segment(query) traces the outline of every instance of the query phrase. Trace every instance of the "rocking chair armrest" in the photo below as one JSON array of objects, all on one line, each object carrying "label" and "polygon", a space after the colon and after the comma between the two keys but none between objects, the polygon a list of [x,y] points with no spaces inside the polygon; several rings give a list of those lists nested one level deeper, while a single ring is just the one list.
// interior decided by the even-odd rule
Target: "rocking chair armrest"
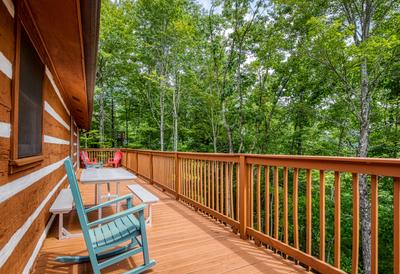
[{"label": "rocking chair armrest", "polygon": [[109,205],[114,204],[121,201],[126,200],[128,201],[128,207],[132,200],[132,196],[131,194],[127,194],[127,195],[122,196],[112,200],[99,204],[89,208],[85,209],[85,213],[91,212]]},{"label": "rocking chair armrest", "polygon": [[144,214],[144,210],[147,206],[147,205],[143,203],[128,209],[124,211],[108,216],[101,219],[99,219],[88,224],[89,227],[91,227],[104,223],[109,222],[122,217],[133,214],[138,212],[142,212],[142,214]]}]

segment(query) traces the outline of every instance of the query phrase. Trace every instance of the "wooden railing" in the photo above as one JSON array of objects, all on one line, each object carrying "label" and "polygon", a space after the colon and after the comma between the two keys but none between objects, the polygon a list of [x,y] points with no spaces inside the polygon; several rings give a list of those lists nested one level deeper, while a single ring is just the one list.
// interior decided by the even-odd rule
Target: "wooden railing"
[{"label": "wooden railing", "polygon": [[[123,149],[124,155],[122,163],[127,168],[172,194],[179,200],[184,202],[227,225],[231,226],[234,232],[240,232],[241,238],[254,240],[256,244],[270,248],[310,269],[323,273],[344,273],[341,263],[342,216],[351,216],[352,224],[352,232],[351,273],[357,273],[359,265],[360,229],[360,177],[368,182],[371,206],[371,273],[378,273],[378,182],[391,183],[393,188],[393,272],[400,274],[400,159],[391,159],[266,155],[191,153],[181,153]],[[317,206],[319,213],[317,242],[313,241],[313,222],[312,218],[313,198],[318,201]],[[333,232],[333,259],[328,260],[326,253],[326,234],[329,227]],[[350,208],[342,207],[342,187],[351,188],[352,202]],[[332,222],[328,223],[326,213],[327,189],[331,196],[333,211]],[[305,214],[305,236],[300,243],[299,221]],[[305,208],[298,208],[299,198],[305,200]],[[317,252],[312,248],[315,243],[319,247]]]},{"label": "wooden railing", "polygon": [[119,150],[118,149],[112,148],[106,148],[98,149],[94,148],[90,149],[81,148],[80,150],[82,151],[86,151],[87,152],[90,159],[90,160],[94,160],[95,159],[99,162],[105,163],[109,160],[107,159],[113,158],[115,151]]}]

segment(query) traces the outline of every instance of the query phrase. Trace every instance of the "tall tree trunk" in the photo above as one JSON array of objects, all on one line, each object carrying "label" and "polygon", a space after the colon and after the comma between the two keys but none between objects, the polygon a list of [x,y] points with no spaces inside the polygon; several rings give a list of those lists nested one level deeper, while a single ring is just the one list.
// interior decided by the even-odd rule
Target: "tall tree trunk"
[{"label": "tall tree trunk", "polygon": [[229,153],[233,153],[234,152],[233,149],[232,132],[232,130],[226,118],[226,111],[225,102],[222,102],[222,117],[224,125],[225,129],[226,127],[228,141],[229,151]]},{"label": "tall tree trunk", "polygon": [[127,143],[123,144],[127,146],[129,143],[129,122],[130,104],[130,100],[126,98],[125,99],[125,137],[126,142]]},{"label": "tall tree trunk", "polygon": [[100,137],[99,144],[100,142],[100,147],[104,147],[104,122],[105,118],[104,107],[104,94],[103,90],[101,90],[100,95],[100,102],[99,119],[99,131]]},{"label": "tall tree trunk", "polygon": [[[360,205],[362,246],[363,269],[363,273],[371,273],[371,207],[369,198],[367,175],[362,174],[359,179]],[[360,113],[361,111],[360,120],[360,132],[357,156],[360,157],[367,157],[368,153],[369,137],[369,128],[370,106],[370,99],[368,73],[366,61],[365,58],[361,65],[361,80]]]},{"label": "tall tree trunk", "polygon": [[178,119],[179,99],[180,94],[179,87],[179,81],[178,76],[176,73],[175,82],[175,89],[173,93],[173,150],[175,151],[179,150],[177,149],[178,145]]},{"label": "tall tree trunk", "polygon": [[116,147],[115,134],[115,117],[114,104],[113,91],[111,94],[111,131],[112,147]]},{"label": "tall tree trunk", "polygon": [[240,43],[239,46],[239,52],[237,70],[236,76],[237,82],[237,87],[239,95],[239,110],[240,114],[239,121],[239,136],[240,140],[239,144],[238,153],[241,153],[243,149],[244,141],[243,126],[245,121],[244,121],[243,100],[243,95],[241,87],[241,79],[242,81],[241,74],[241,63],[242,47],[242,43]]},{"label": "tall tree trunk", "polygon": [[212,132],[213,150],[215,154],[217,151],[217,147],[218,129],[218,124],[219,123],[215,122],[215,119],[214,109],[211,105],[210,112],[210,116]]},{"label": "tall tree trunk", "polygon": [[160,150],[163,151],[164,151],[164,132],[165,124],[164,126],[165,106],[165,93],[164,86],[161,87],[160,98]]}]

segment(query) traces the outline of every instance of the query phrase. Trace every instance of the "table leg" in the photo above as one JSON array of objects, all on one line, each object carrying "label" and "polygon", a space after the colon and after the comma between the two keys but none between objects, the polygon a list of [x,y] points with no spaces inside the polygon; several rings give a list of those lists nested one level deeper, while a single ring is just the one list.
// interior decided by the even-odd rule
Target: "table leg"
[{"label": "table leg", "polygon": [[63,239],[63,213],[59,213],[58,216],[59,214],[59,232],[58,235],[59,233],[58,237],[60,241],[61,240]]},{"label": "table leg", "polygon": [[[119,182],[116,182],[116,193],[118,199],[119,196]],[[117,202],[116,209],[118,213],[120,210],[120,202]]]},{"label": "table leg", "polygon": [[152,208],[151,204],[152,203],[148,204],[148,223],[151,228],[152,225]]},{"label": "table leg", "polygon": [[97,184],[94,184],[95,190],[95,202],[94,200],[95,204],[95,205],[99,204],[98,197],[98,188]]},{"label": "table leg", "polygon": [[[102,203],[101,202],[101,184],[96,184],[98,197],[98,204]],[[98,210],[98,219],[101,219],[102,217],[102,210],[100,207]]]}]

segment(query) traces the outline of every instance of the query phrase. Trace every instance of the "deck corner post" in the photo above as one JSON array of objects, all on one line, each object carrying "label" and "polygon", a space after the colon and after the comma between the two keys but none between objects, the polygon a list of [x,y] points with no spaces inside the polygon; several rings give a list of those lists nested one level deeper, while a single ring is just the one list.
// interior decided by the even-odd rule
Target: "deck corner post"
[{"label": "deck corner post", "polygon": [[176,200],[179,200],[180,190],[181,192],[181,186],[180,169],[179,162],[178,153],[175,153],[175,186],[176,196]]},{"label": "deck corner post", "polygon": [[247,165],[245,155],[240,155],[240,160],[239,164],[240,172],[240,179],[239,206],[239,225],[240,235],[242,239],[247,239],[247,221],[246,223],[247,218],[246,213],[247,215],[247,185],[248,181],[247,174]]}]

